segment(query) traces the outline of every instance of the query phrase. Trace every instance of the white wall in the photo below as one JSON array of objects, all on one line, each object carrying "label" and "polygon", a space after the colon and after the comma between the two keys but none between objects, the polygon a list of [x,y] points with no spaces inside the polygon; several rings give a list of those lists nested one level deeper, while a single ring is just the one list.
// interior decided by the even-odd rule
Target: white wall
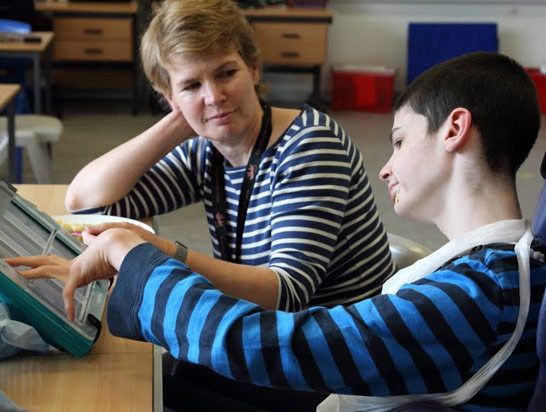
[{"label": "white wall", "polygon": [[395,66],[398,70],[395,83],[395,89],[400,90],[404,87],[406,76],[407,42],[408,23],[417,21],[432,22],[496,22],[498,26],[499,51],[516,59],[525,66],[537,66],[546,59],[546,1],[541,1],[536,4],[514,0],[509,4],[489,4],[483,1],[479,4],[473,1],[459,3],[430,0],[426,1],[410,0],[406,1],[330,0],[328,6],[334,13],[333,21],[329,29],[328,66],[324,68],[323,95],[329,96],[329,69],[333,64],[343,62],[354,62]]}]

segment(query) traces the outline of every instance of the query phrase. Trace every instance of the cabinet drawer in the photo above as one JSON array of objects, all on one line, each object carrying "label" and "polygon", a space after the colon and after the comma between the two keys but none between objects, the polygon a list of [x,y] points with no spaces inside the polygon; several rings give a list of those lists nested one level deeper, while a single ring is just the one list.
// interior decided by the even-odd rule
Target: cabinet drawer
[{"label": "cabinet drawer", "polygon": [[89,61],[132,62],[133,58],[132,44],[130,42],[116,41],[103,42],[101,41],[68,41],[58,40],[55,42],[54,55],[54,60]]},{"label": "cabinet drawer", "polygon": [[119,40],[132,41],[132,20],[129,18],[90,18],[66,17],[54,17],[54,30],[56,39],[61,40],[83,39],[86,40]]},{"label": "cabinet drawer", "polygon": [[323,64],[326,60],[327,32],[327,24],[269,23],[263,22],[253,24],[255,36],[260,48],[263,64],[285,64],[290,65],[313,64]]}]

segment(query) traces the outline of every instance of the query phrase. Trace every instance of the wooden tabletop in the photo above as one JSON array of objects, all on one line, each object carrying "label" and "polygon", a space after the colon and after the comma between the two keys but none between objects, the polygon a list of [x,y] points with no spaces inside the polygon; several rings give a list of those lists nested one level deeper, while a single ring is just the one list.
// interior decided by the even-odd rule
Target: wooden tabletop
[{"label": "wooden tabletop", "polygon": [[12,41],[6,42],[0,41],[0,51],[25,52],[44,52],[53,40],[54,34],[53,32],[43,31],[39,31],[35,32],[31,32],[24,35],[31,37],[38,37],[42,40],[39,42],[34,42]]},{"label": "wooden tabletop", "polygon": [[138,10],[138,1],[124,2],[92,2],[94,1],[86,2],[50,2],[46,1],[44,2],[35,2],[35,10],[42,12],[53,12],[76,13],[84,12],[85,13],[119,13],[136,14]]},{"label": "wooden tabletop", "polygon": [[243,9],[245,16],[250,17],[266,16],[269,17],[295,17],[318,18],[332,18],[333,12],[325,8],[307,8],[303,7],[299,8],[295,7],[277,6],[267,6],[269,7]]},{"label": "wooden tabletop", "polygon": [[0,84],[0,110],[4,109],[5,106],[11,102],[20,89],[20,86],[16,84]]},{"label": "wooden tabletop", "polygon": [[[115,337],[110,334],[103,317],[103,328],[99,339],[89,354],[80,359],[76,358],[69,354],[57,352],[52,355],[29,355],[13,357],[0,361],[0,388],[11,400],[24,409],[34,412],[51,411],[151,411],[153,406],[153,347],[150,343],[138,342]],[[64,202],[67,185],[22,185],[15,185],[19,195],[37,205],[39,209],[51,215],[67,214]]]}]

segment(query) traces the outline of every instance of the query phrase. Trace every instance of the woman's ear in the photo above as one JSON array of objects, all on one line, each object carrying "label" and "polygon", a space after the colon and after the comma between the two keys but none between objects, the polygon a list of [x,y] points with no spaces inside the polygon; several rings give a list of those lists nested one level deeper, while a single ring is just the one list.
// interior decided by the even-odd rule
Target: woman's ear
[{"label": "woman's ear", "polygon": [[178,107],[176,102],[172,99],[172,95],[171,93],[167,91],[163,91],[162,94],[163,97],[166,102],[168,102],[169,106],[170,106],[171,110],[175,111],[179,111],[179,107]]},{"label": "woman's ear", "polygon": [[471,134],[472,122],[472,116],[469,110],[465,108],[460,107],[454,109],[447,118],[445,127],[447,128],[444,139],[445,147],[448,152],[452,152],[461,148],[468,140]]},{"label": "woman's ear", "polygon": [[172,94],[168,91],[164,91],[161,93],[163,97],[169,104],[171,108],[174,108],[174,103],[172,99]]},{"label": "woman's ear", "polygon": [[255,86],[259,84],[260,80],[260,70],[258,66],[250,66],[251,76],[253,81],[253,85]]}]

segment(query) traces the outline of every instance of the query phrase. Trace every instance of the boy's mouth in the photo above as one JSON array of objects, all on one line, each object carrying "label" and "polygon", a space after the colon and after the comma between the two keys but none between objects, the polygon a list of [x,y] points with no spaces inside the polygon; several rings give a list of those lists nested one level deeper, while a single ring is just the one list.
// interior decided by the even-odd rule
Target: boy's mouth
[{"label": "boy's mouth", "polygon": [[400,198],[400,189],[398,184],[391,189],[391,198],[393,199],[394,203],[398,203]]}]

